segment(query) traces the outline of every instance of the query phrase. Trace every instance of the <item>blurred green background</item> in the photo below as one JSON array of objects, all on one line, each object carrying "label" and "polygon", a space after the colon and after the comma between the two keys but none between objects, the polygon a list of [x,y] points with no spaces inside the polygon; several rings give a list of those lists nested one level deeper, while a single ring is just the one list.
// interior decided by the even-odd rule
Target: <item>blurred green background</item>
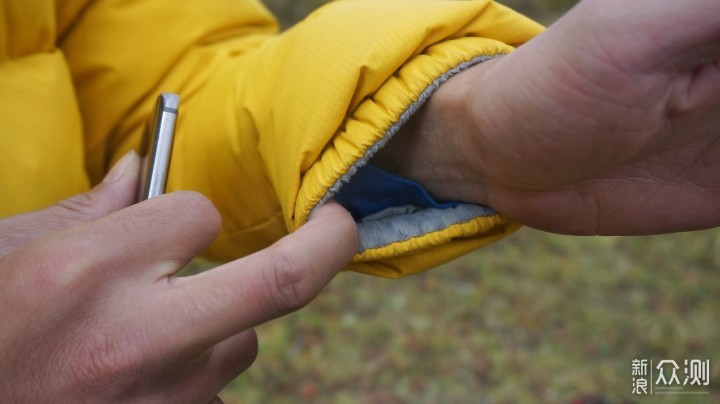
[{"label": "blurred green background", "polygon": [[[720,308],[720,230],[650,237],[566,237],[524,229],[512,237],[426,273],[395,281],[349,273],[340,274],[316,301],[300,312],[257,328],[261,349],[256,364],[220,394],[227,403],[275,403],[304,401],[322,403],[445,403],[564,402],[578,403],[675,402],[720,402],[720,327],[716,324]],[[638,358],[658,360],[710,359],[710,396],[632,396],[631,360]],[[571,0],[509,0],[502,2],[548,25],[576,2]],[[326,0],[265,0],[287,28]]]}]

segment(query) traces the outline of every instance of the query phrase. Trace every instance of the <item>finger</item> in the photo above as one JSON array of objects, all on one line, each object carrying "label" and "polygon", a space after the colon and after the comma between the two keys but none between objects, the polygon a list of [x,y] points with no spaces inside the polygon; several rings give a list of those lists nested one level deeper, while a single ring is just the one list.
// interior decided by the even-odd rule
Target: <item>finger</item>
[{"label": "finger", "polygon": [[180,352],[153,351],[153,357],[158,360],[153,374],[157,377],[141,378],[133,389],[135,396],[126,401],[137,401],[142,397],[144,402],[176,403],[207,403],[220,398],[216,395],[230,382],[236,377],[250,367],[257,357],[258,347],[257,335],[252,328],[241,332],[211,347],[206,346],[201,348]]},{"label": "finger", "polygon": [[253,329],[250,329],[227,339],[219,343],[213,348],[209,363],[209,370],[206,374],[208,378],[207,385],[215,383],[219,391],[238,376],[249,368],[255,362],[258,352],[258,340],[257,335]]},{"label": "finger", "polygon": [[178,279],[173,311],[182,310],[185,316],[175,316],[178,329],[184,330],[185,345],[203,342],[209,345],[241,331],[300,308],[313,299],[334,276],[345,266],[357,251],[359,243],[356,226],[350,214],[336,203],[328,203],[319,210],[308,223],[292,234],[285,237],[270,247],[255,254],[192,277]]},{"label": "finger", "polygon": [[72,197],[45,209],[14,216],[4,219],[0,221],[3,231],[0,235],[0,257],[20,247],[31,241],[53,232],[97,219],[132,204],[135,198],[140,159],[134,152],[130,152],[120,159],[106,176],[103,182],[86,192]]},{"label": "finger", "polygon": [[195,398],[192,402],[206,402],[221,399],[216,395],[228,384],[252,365],[257,357],[258,349],[258,342],[256,333],[251,329],[240,333],[225,340],[213,347],[203,365],[195,370],[188,378],[177,381],[177,388],[171,390],[179,396],[167,402],[179,402],[178,397],[187,400],[189,396]]},{"label": "finger", "polygon": [[[714,113],[712,116],[717,123],[719,113],[715,112],[720,108],[720,60],[716,60],[695,70],[685,85],[683,95],[680,101],[676,112],[682,113],[688,111],[700,111]],[[717,129],[716,125],[713,129]]]},{"label": "finger", "polygon": [[154,288],[153,282],[164,280],[184,267],[188,261],[199,254],[216,236],[220,228],[220,216],[210,200],[195,192],[176,192],[151,199],[110,214],[92,222],[78,225],[39,239],[8,255],[4,258],[20,261],[53,263],[47,268],[40,266],[36,275],[56,280],[60,276],[63,285],[82,284],[86,290],[98,292],[104,286],[112,287],[111,279],[128,279],[133,277],[147,281],[143,286]]},{"label": "finger", "polygon": [[[68,276],[82,277],[90,285],[93,279],[105,283],[108,277],[118,277],[127,278],[133,275],[140,275],[145,279],[157,280],[165,279],[180,269],[208,245],[216,236],[220,227],[219,213],[208,199],[196,192],[176,192],[154,198],[118,211],[92,222],[76,226],[39,240],[23,250],[18,250],[18,254],[42,257],[55,261],[64,257],[71,259],[61,259],[57,266],[67,261],[68,271],[58,270]],[[103,275],[93,277],[88,274]]]}]

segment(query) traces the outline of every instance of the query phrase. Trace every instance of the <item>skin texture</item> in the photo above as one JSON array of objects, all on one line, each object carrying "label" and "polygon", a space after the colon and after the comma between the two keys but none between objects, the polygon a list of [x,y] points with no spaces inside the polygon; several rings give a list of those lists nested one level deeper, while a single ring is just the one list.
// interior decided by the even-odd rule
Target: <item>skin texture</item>
[{"label": "skin texture", "polygon": [[511,54],[466,70],[443,85],[413,122],[377,156],[380,166],[425,184],[436,197],[488,204],[512,219],[543,230],[571,234],[649,234],[710,228],[720,225],[720,18],[720,2],[709,0],[668,1],[662,0],[585,0],[544,33]]},{"label": "skin texture", "polygon": [[186,403],[210,402],[224,386],[252,364],[257,353],[257,338],[252,327],[300,308],[310,301],[347,262],[358,248],[356,228],[349,214],[334,203],[320,210],[307,225],[263,251],[194,276],[180,278],[172,276],[214,239],[220,227],[219,215],[211,203],[201,195],[188,192],[171,193],[133,206],[139,158],[128,154],[101,184],[92,190],[49,208],[0,221],[0,301],[4,316],[0,329],[0,396],[6,402],[161,402]]}]

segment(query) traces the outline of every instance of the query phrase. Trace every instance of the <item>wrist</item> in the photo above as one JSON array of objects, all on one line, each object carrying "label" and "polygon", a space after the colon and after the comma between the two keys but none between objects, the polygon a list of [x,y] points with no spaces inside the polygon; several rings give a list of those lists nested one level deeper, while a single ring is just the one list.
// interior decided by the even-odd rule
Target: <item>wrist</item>
[{"label": "wrist", "polygon": [[475,89],[484,89],[489,67],[496,61],[490,60],[471,67],[455,75],[437,89],[429,99],[426,105],[414,115],[385,147],[376,154],[374,161],[380,167],[395,174],[415,181],[421,184],[438,200],[456,200],[487,205],[488,199],[481,150],[483,134],[474,116],[478,95]]}]

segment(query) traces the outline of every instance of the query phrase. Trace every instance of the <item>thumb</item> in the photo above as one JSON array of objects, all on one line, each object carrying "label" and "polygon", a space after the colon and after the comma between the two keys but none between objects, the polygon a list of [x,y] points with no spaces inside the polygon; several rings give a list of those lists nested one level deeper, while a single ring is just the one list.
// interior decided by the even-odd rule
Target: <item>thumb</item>
[{"label": "thumb", "polygon": [[71,197],[45,209],[13,216],[0,220],[0,257],[44,235],[82,223],[92,221],[130,205],[134,203],[137,189],[137,180],[140,167],[140,159],[135,152],[131,151],[121,158],[108,173],[102,182],[86,192]]}]

